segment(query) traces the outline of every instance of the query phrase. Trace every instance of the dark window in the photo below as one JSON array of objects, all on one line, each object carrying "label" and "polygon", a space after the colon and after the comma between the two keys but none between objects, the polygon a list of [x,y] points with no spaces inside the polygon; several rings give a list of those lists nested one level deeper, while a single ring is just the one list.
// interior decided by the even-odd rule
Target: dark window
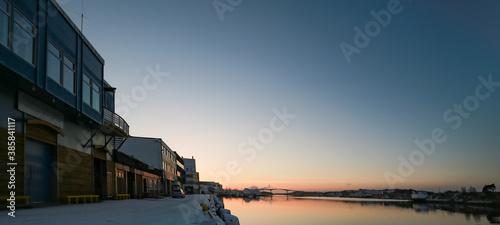
[{"label": "dark window", "polygon": [[100,102],[101,96],[101,90],[98,84],[90,79],[88,75],[84,74],[83,76],[82,95],[83,101],[89,105],[96,110],[100,112],[101,100]]},{"label": "dark window", "polygon": [[66,57],[64,57],[63,76],[62,83],[65,88],[70,91],[74,93],[75,86],[74,82],[75,78],[75,65],[71,60]]},{"label": "dark window", "polygon": [[[0,0],[0,43],[9,48],[15,53],[28,62],[33,65],[35,64],[35,38],[36,30],[35,26],[30,23],[24,16],[17,11],[11,8],[11,6],[8,1],[4,0]],[[13,11],[13,18],[11,18],[11,11]]]},{"label": "dark window", "polygon": [[13,39],[12,48],[13,52],[14,52],[21,57],[32,64],[34,64],[34,56],[35,32],[35,28],[26,18],[16,11],[15,10],[14,17]]},{"label": "dark window", "polygon": [[48,53],[47,54],[47,75],[62,86],[69,91],[74,94],[75,92],[75,78],[76,74],[75,69],[76,71],[75,63],[62,53],[62,51],[57,48],[54,44],[49,41],[47,44]]},{"label": "dark window", "polygon": [[84,102],[90,105],[91,105],[91,83],[90,79],[87,75],[83,75],[83,80],[82,97]]},{"label": "dark window", "polygon": [[59,83],[61,79],[60,71],[61,65],[61,54],[59,50],[53,45],[49,42],[48,41],[47,49],[48,47],[47,62],[47,75],[51,78]]},{"label": "dark window", "polygon": [[0,43],[6,46],[8,46],[9,22],[9,18],[10,14],[9,5],[6,1],[2,0],[0,0]]},{"label": "dark window", "polygon": [[100,87],[94,82],[92,85],[92,106],[95,110],[100,111]]}]

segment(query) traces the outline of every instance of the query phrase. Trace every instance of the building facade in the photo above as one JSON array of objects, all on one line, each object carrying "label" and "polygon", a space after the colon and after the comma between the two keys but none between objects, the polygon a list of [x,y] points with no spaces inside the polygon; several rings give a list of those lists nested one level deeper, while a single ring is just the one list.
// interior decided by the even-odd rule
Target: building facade
[{"label": "building facade", "polygon": [[184,161],[182,157],[177,154],[179,153],[175,152],[177,166],[176,167],[177,177],[177,181],[178,181],[180,186],[183,188],[185,183],[185,170]]},{"label": "building facade", "polygon": [[199,174],[196,170],[196,161],[193,156],[191,159],[187,158],[183,158],[184,162],[186,176],[185,179],[185,183],[184,187],[186,191],[186,193],[193,194],[199,194],[200,192],[199,179]]},{"label": "building facade", "polygon": [[116,162],[115,166],[117,171],[117,177],[116,194],[130,194],[130,198],[158,197],[162,194],[161,180],[163,171],[155,168],[150,168],[149,165],[121,152],[115,150]]},{"label": "building facade", "polygon": [[129,137],[123,141],[123,142],[118,150],[145,163],[154,168],[162,170],[162,190],[164,194],[171,195],[173,190],[173,182],[177,180],[177,171],[176,155],[165,143],[161,138],[133,137]]},{"label": "building facade", "polygon": [[[16,181],[14,190],[5,185],[0,186],[0,195],[4,196],[15,190],[17,196],[29,196],[30,203],[66,202],[66,196],[96,194],[105,199],[117,193],[112,187],[116,186],[116,166],[113,160],[114,141],[116,137],[129,137],[129,128],[126,122],[118,115],[114,113],[114,88],[104,80],[104,60],[54,0],[0,0],[0,106],[0,141],[12,141],[12,147],[0,146],[0,169],[5,172],[7,163],[15,163]],[[0,183],[7,183],[9,178],[1,176]]]}]

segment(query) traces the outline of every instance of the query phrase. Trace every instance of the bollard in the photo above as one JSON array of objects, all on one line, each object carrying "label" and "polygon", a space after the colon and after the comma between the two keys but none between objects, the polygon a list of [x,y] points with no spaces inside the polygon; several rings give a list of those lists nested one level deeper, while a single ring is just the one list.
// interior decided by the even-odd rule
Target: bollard
[{"label": "bollard", "polygon": [[208,211],[207,205],[205,204],[200,204],[201,208],[202,206],[202,211],[204,212]]}]

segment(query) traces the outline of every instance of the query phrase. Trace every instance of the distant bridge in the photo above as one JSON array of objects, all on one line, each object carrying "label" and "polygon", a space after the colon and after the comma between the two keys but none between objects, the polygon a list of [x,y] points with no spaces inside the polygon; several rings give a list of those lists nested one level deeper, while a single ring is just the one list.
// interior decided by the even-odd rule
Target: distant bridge
[{"label": "distant bridge", "polygon": [[287,196],[288,194],[289,196],[289,192],[293,192],[298,190],[294,190],[279,188],[264,188],[266,189],[261,189],[261,191],[270,191],[272,195],[273,193],[274,195],[273,191],[285,191]]}]

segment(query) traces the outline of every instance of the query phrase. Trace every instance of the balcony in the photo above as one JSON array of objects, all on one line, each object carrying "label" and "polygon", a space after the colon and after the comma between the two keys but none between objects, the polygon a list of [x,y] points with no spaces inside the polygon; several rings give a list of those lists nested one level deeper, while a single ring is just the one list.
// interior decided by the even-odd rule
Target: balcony
[{"label": "balcony", "polygon": [[129,137],[129,126],[125,120],[120,116],[116,113],[112,112],[106,108],[104,108],[104,123],[101,128],[102,131],[109,134],[125,137]]}]

